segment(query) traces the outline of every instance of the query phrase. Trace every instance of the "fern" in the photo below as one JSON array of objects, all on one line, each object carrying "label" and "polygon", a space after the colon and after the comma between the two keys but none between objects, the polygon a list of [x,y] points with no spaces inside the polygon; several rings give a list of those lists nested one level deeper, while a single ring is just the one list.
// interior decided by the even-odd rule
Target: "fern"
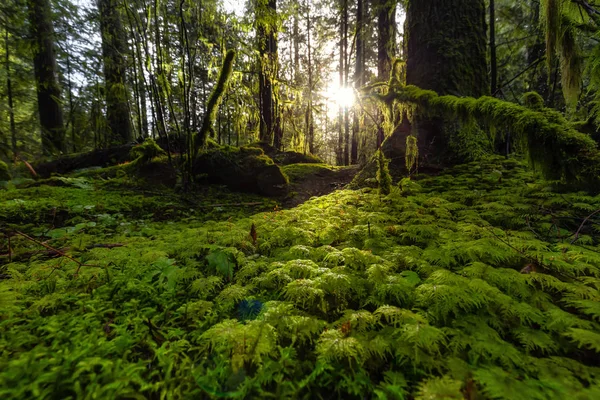
[{"label": "fern", "polygon": [[564,335],[569,338],[581,348],[584,348],[592,350],[596,353],[600,353],[600,334],[596,332],[583,329],[575,328],[570,328]]},{"label": "fern", "polygon": [[316,348],[316,353],[319,359],[327,363],[337,362],[345,362],[351,365],[358,365],[362,363],[366,353],[365,349],[355,337],[345,337],[343,333],[339,330],[330,329],[323,332],[318,340]]}]

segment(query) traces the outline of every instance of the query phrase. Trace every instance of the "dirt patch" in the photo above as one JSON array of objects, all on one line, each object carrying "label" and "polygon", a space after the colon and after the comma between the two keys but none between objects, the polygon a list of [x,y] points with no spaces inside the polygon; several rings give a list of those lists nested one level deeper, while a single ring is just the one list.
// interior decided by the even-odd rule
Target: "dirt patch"
[{"label": "dirt patch", "polygon": [[300,205],[312,197],[317,196],[322,196],[330,193],[336,190],[342,189],[351,182],[355,175],[359,172],[360,168],[357,164],[353,166],[343,167],[330,170],[322,170],[313,174],[307,175],[290,183],[290,196],[283,200],[281,206],[284,208],[291,208]]}]

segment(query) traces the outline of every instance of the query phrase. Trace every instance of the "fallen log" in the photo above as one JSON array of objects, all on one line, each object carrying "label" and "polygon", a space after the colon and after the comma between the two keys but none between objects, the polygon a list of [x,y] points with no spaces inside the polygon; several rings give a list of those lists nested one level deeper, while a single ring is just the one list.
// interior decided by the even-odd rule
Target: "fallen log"
[{"label": "fallen log", "polygon": [[95,150],[87,153],[79,153],[65,156],[55,160],[47,162],[35,163],[33,168],[41,178],[47,178],[54,174],[65,174],[75,170],[93,167],[105,167],[120,164],[132,160],[133,158],[130,152],[137,143],[132,143],[106,149]]}]

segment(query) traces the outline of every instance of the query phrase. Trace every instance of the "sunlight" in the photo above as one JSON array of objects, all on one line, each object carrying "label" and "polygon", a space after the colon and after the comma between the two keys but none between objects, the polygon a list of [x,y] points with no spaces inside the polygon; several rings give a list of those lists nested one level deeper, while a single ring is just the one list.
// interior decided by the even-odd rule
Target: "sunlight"
[{"label": "sunlight", "polygon": [[345,108],[349,108],[353,106],[355,99],[354,89],[349,87],[340,87],[339,84],[331,82],[326,91],[322,93],[327,100],[327,114],[330,119],[337,117],[340,107]]}]

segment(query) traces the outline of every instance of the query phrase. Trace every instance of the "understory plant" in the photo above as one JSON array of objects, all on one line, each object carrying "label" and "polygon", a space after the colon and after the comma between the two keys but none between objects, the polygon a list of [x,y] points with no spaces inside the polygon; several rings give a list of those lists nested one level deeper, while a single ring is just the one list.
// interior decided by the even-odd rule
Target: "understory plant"
[{"label": "understory plant", "polygon": [[[108,183],[75,181],[64,187],[41,187],[0,192],[1,211],[9,210],[12,223],[0,235],[0,392],[2,398],[227,398],[536,399],[600,399],[600,242],[600,197],[580,192],[560,192],[528,171],[520,160],[497,157],[452,168],[434,177],[413,176],[384,194],[374,189],[337,191],[286,211],[273,206],[266,212],[207,213],[211,206],[226,208],[241,202],[207,200],[166,216],[171,193],[136,199],[145,202],[146,212],[132,212],[132,200],[125,198],[116,206],[94,196],[94,186]],[[51,198],[34,224],[30,213],[22,213],[48,191],[74,200],[53,219]],[[124,189],[113,187],[115,199],[126,197]],[[17,227],[35,241],[13,234]],[[40,243],[62,252],[51,254]]]}]

